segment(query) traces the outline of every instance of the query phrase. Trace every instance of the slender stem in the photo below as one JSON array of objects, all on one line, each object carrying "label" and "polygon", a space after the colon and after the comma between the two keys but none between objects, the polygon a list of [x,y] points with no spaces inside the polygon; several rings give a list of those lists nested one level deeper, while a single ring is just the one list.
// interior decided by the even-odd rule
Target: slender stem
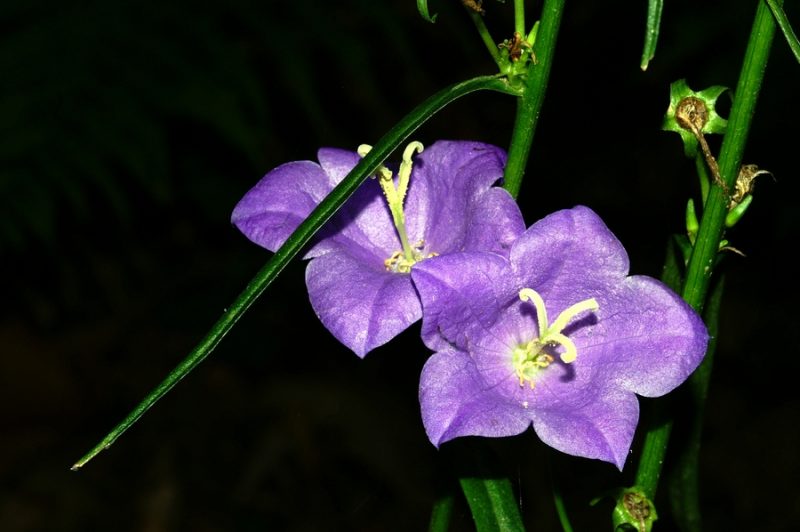
[{"label": "slender stem", "polygon": [[779,2],[775,0],[766,0],[767,3],[772,11],[773,15],[787,42],[797,61],[800,62],[800,42],[790,24],[786,15]]},{"label": "slender stem", "polygon": [[707,168],[705,164],[705,159],[702,154],[698,152],[695,157],[695,165],[698,175],[701,193],[702,202],[703,206],[707,200],[711,180],[710,180]]},{"label": "slender stem", "polygon": [[519,33],[524,37],[526,35],[525,14],[524,0],[514,0],[514,9],[515,31]]},{"label": "slender stem", "polygon": [[221,340],[290,261],[368,176],[374,173],[382,162],[424,122],[457,98],[478,90],[492,90],[515,95],[519,94],[510,88],[506,81],[495,76],[485,76],[454,84],[433,95],[398,122],[355,167],[342,182],[331,191],[269,260],[190,354],[115,427],[92,449],[72,466],[72,470],[78,470],[99,453],[109,447],[148,410],[211,353]]},{"label": "slender stem", "polygon": [[525,91],[522,97],[518,100],[515,121],[504,178],[504,187],[514,198],[518,196],[530,152],[539,113],[543,103],[551,69],[565,0],[545,0],[538,33],[534,47],[537,63],[530,66],[527,76]]},{"label": "slender stem", "polygon": [[[769,52],[775,31],[775,24],[768,6],[763,2],[759,2],[745,56],[726,133],[724,137],[719,162],[721,179],[725,187],[732,190],[737,175],[767,63]],[[696,242],[689,260],[682,296],[697,311],[702,311],[708,291],[711,276],[722,236],[728,201],[723,185],[713,182],[706,203]],[[667,446],[662,420],[648,428],[640,461],[635,483],[642,487],[649,500],[654,499]],[[707,382],[711,372],[701,372],[690,377],[691,387],[700,386],[695,381],[701,379]]]},{"label": "slender stem", "polygon": [[553,462],[551,459],[548,463],[548,467],[552,492],[553,494],[554,503],[560,524],[562,528],[563,532],[573,532],[573,530],[564,501],[563,495],[560,487],[560,483],[556,477],[553,470]]},{"label": "slender stem", "polygon": [[481,14],[465,6],[464,7],[477,30],[483,42],[495,63],[500,66],[501,62],[501,58],[497,42],[493,39],[489,30],[485,23]]},{"label": "slender stem", "polygon": [[429,525],[429,532],[445,532],[448,530],[454,504],[455,496],[449,493],[436,501],[433,508]]}]

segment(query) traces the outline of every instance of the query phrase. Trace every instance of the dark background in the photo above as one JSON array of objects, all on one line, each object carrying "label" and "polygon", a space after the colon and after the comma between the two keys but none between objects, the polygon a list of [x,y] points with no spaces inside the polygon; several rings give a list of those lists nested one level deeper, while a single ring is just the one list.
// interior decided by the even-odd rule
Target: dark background
[{"label": "dark background", "polygon": [[[333,340],[317,321],[306,299],[301,262],[288,268],[212,355],[107,452],[76,474],[68,469],[192,348],[269,256],[228,224],[235,201],[265,172],[285,161],[314,158],[318,146],[354,147],[375,140],[422,99],[452,82],[493,71],[492,65],[458,2],[433,2],[439,21],[425,24],[409,1],[233,2],[3,2],[0,6],[0,391],[0,529],[6,531],[89,530],[418,530],[426,528],[432,501],[448,485],[446,469],[423,433],[416,400],[418,374],[428,354],[413,329],[361,361]],[[658,54],[647,73],[638,69],[646,8],[644,2],[568,2],[551,79],[520,200],[528,224],[555,209],[586,203],[598,212],[627,247],[634,273],[658,276],[669,233],[681,232],[684,204],[697,190],[692,163],[684,158],[678,136],[659,131],[671,81],[684,77],[695,90],[720,83],[734,88],[756,2],[667,2]],[[794,254],[798,229],[796,153],[799,67],[778,35],[744,159],[774,173],[758,182],[754,205],[728,237],[748,258],[729,255],[724,265],[728,278],[702,454],[703,508],[708,530],[792,530],[800,521],[797,349],[798,295]],[[631,479],[633,460],[621,477],[607,464],[550,453],[529,433],[492,443],[519,494],[529,530],[556,530],[547,469],[562,483],[578,530],[608,529],[609,504],[589,507],[588,500]],[[507,96],[484,93],[458,101],[413,136],[427,145],[439,138],[474,139],[507,146],[514,104]],[[486,2],[488,22],[498,40],[510,36],[512,3]],[[458,500],[452,529],[470,530],[468,507]],[[671,530],[668,506],[661,502],[662,530]]]}]

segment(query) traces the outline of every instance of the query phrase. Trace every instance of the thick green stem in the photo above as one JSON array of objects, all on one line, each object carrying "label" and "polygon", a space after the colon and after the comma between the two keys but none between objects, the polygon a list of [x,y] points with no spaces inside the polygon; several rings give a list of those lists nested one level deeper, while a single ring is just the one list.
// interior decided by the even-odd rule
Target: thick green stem
[{"label": "thick green stem", "polygon": [[464,438],[449,442],[440,451],[458,478],[466,500],[470,508],[477,532],[520,532],[524,531],[520,510],[509,479],[505,475],[498,458],[484,440],[477,438]]},{"label": "thick green stem", "polygon": [[504,177],[504,187],[514,198],[518,196],[531,148],[539,113],[543,103],[551,69],[565,0],[545,0],[538,32],[534,46],[535,57],[537,62],[529,68],[524,94],[518,100],[515,120]]},{"label": "thick green stem", "polygon": [[[727,188],[732,190],[737,176],[758,96],[762,83],[775,30],[775,23],[769,8],[765,3],[759,1],[730,116],[719,159],[720,175]],[[714,182],[710,189],[695,245],[689,260],[682,296],[694,308],[699,311],[703,309],[724,228],[724,222],[728,209],[728,198],[723,187]],[[644,447],[636,478],[636,484],[642,487],[646,495],[652,500],[655,495],[666,450],[667,441],[659,435],[659,427],[650,426],[647,430]],[[708,381],[711,372],[698,372],[691,377],[691,387],[699,386],[698,379]],[[661,439],[657,445],[649,442],[656,439]]]},{"label": "thick green stem", "polygon": [[374,147],[339,184],[331,191],[269,260],[190,354],[113,429],[91,450],[71,467],[77,471],[99,453],[109,447],[148,410],[211,353],[226,334],[291,260],[369,175],[373,174],[389,155],[428,119],[457,98],[478,90],[492,90],[514,95],[519,94],[510,88],[506,81],[496,76],[485,76],[452,85],[429,98],[407,115],[377,142]]},{"label": "thick green stem", "polygon": [[724,287],[724,276],[720,276],[714,285],[704,311],[704,319],[708,326],[710,339],[705,358],[690,381],[689,392],[691,409],[693,417],[686,443],[677,461],[675,472],[669,480],[669,492],[674,517],[682,530],[690,532],[699,532],[701,528],[701,516],[699,498],[699,471],[700,451],[706,401],[718,335],[719,315]]},{"label": "thick green stem", "polygon": [[[759,2],[753,27],[747,49],[719,159],[720,176],[729,190],[733,190],[736,178],[738,174],[751,123],[764,75],[775,30],[775,23],[768,6],[763,2]],[[701,310],[707,293],[714,262],[722,235],[729,199],[722,187],[716,185],[711,188],[697,238],[697,243],[690,258],[683,293],[685,300],[697,310]]]}]

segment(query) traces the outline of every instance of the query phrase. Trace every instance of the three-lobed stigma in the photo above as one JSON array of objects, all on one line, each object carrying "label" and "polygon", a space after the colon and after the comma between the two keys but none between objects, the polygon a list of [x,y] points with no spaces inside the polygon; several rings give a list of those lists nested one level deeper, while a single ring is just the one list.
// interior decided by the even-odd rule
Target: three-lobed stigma
[{"label": "three-lobed stigma", "polygon": [[[420,261],[438,255],[434,252],[424,253],[424,241],[420,240],[417,244],[411,245],[408,239],[403,208],[404,199],[407,193],[413,166],[413,155],[423,152],[424,148],[420,142],[414,141],[409,144],[404,151],[396,182],[391,170],[383,166],[378,169],[376,175],[383,192],[392,215],[394,226],[401,243],[402,249],[395,252],[383,262],[385,267],[388,272],[405,274],[410,273],[412,266]],[[373,148],[365,144],[358,147],[358,153],[363,157]]]},{"label": "three-lobed stigma", "polygon": [[564,348],[563,352],[558,355],[562,362],[569,364],[576,360],[578,353],[574,342],[562,332],[574,318],[587,311],[597,311],[600,307],[595,299],[591,298],[572,305],[559,314],[552,324],[548,324],[548,317],[544,301],[540,294],[531,288],[525,288],[519,291],[519,298],[524,302],[531,302],[534,306],[536,311],[539,336],[525,343],[519,345],[512,351],[512,363],[521,387],[527,380],[532,390],[535,385],[534,377],[542,370],[550,366],[554,360],[554,356],[546,350],[560,346]]}]

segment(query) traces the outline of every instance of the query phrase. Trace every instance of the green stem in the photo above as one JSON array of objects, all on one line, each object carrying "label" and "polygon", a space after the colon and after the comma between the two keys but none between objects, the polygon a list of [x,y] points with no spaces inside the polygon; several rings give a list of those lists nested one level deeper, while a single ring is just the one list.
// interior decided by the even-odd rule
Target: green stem
[{"label": "green stem", "polygon": [[500,67],[501,61],[501,57],[497,42],[492,37],[490,32],[483,19],[482,15],[469,8],[464,6],[466,10],[477,30],[483,42],[495,63]]},{"label": "green stem", "polygon": [[797,61],[800,62],[800,43],[782,7],[778,1],[774,0],[766,0],[775,18],[776,22],[781,30],[789,46]]},{"label": "green stem", "polygon": [[[719,158],[719,166],[721,178],[729,190],[733,190],[738,173],[766,67],[775,31],[775,23],[769,8],[764,2],[759,2],[744,60]],[[684,299],[696,310],[702,311],[724,226],[724,221],[728,211],[728,198],[721,186],[714,184],[709,192],[696,243],[689,261],[683,292]]]},{"label": "green stem", "polygon": [[548,463],[548,467],[555,508],[558,516],[559,522],[562,528],[563,532],[573,532],[573,528],[569,519],[561,488],[560,489],[561,484],[554,473],[553,468],[553,462],[551,459]]},{"label": "green stem", "polygon": [[724,287],[724,276],[720,276],[709,296],[704,313],[704,319],[708,326],[710,339],[705,358],[690,380],[689,387],[692,422],[690,427],[686,445],[678,458],[674,476],[669,481],[670,498],[674,517],[684,531],[697,532],[701,531],[701,516],[699,500],[699,465],[701,440],[704,418],[705,406],[718,336],[719,315]]},{"label": "green stem", "polygon": [[[759,2],[745,56],[726,132],[723,141],[719,163],[721,177],[728,189],[733,189],[737,175],[767,63],[769,52],[775,31],[775,24],[768,6],[763,2]],[[709,192],[695,245],[689,260],[682,294],[685,301],[698,311],[703,309],[724,226],[724,220],[727,213],[728,198],[722,186],[713,182]],[[664,428],[656,424],[647,431],[635,483],[642,487],[649,500],[654,499],[667,446],[668,434],[663,434]],[[706,386],[711,372],[700,372],[693,375],[690,380],[692,387],[698,386],[697,380],[702,379]]]},{"label": "green stem", "polygon": [[526,35],[525,17],[525,13],[524,0],[514,0],[514,9],[515,31],[519,33],[524,38]]},{"label": "green stem", "polygon": [[708,171],[703,155],[698,151],[695,157],[695,165],[699,180],[702,202],[702,206],[706,203],[711,180]]},{"label": "green stem", "polygon": [[462,491],[469,506],[477,532],[520,532],[524,531],[520,510],[509,479],[505,475],[499,459],[484,439],[478,438],[460,438],[448,443],[440,449],[440,455],[460,483]]},{"label": "green stem", "polygon": [[269,260],[190,354],[115,427],[92,449],[72,466],[72,470],[78,470],[99,453],[109,447],[148,410],[211,353],[221,340],[288,263],[309,241],[312,237],[369,175],[373,174],[387,157],[421,125],[433,115],[458,98],[478,90],[492,90],[514,95],[519,93],[511,89],[506,81],[496,76],[485,76],[454,84],[433,95],[398,122],[333,190],[329,193]]},{"label": "green stem", "polygon": [[504,177],[504,187],[514,198],[518,196],[530,152],[539,113],[543,103],[551,69],[565,0],[545,0],[539,28],[534,47],[537,63],[530,66],[527,76],[525,91],[518,101],[515,120]]},{"label": "green stem", "polygon": [[448,494],[437,500],[433,508],[429,525],[429,532],[445,532],[448,530],[454,504],[454,497],[452,494]]},{"label": "green stem", "polygon": [[461,477],[459,480],[463,491],[470,507],[477,532],[503,532],[524,531],[520,514],[510,482],[507,478]]}]

